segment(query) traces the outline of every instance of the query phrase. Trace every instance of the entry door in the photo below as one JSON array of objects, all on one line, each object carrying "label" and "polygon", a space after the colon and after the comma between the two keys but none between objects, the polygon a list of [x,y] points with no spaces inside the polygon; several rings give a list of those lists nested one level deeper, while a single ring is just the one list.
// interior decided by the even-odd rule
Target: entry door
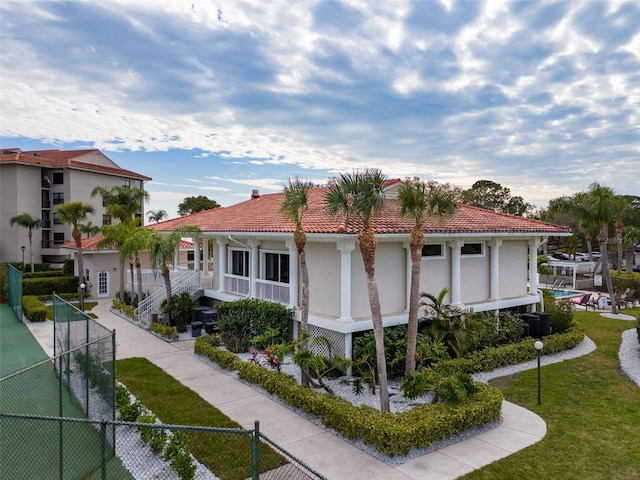
[{"label": "entry door", "polygon": [[109,271],[99,271],[98,274],[98,288],[97,297],[109,297]]}]

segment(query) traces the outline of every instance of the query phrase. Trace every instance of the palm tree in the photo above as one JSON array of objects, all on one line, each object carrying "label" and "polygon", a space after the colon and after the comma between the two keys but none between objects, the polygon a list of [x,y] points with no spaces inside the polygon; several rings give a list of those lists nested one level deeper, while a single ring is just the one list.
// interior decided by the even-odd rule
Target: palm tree
[{"label": "palm tree", "polygon": [[166,210],[162,209],[157,209],[159,210],[149,210],[147,213],[149,222],[152,222],[157,223],[168,217],[168,214]]},{"label": "palm tree", "polygon": [[184,226],[173,231],[168,235],[164,235],[159,232],[151,229],[147,239],[147,247],[149,251],[149,257],[154,275],[161,274],[164,279],[167,301],[170,301],[172,294],[169,265],[174,260],[176,251],[182,237],[200,233],[201,230],[196,226]]},{"label": "palm tree", "polygon": [[625,253],[626,263],[626,272],[630,277],[633,273],[633,268],[635,256],[634,252],[634,248],[636,244],[640,243],[640,228],[629,226],[624,228],[623,235],[623,241]]},{"label": "palm tree", "polygon": [[623,248],[623,229],[624,225],[620,217],[618,216],[615,221],[616,240],[617,248],[617,275],[620,277],[622,268]]},{"label": "palm tree", "polygon": [[405,373],[409,375],[415,374],[419,299],[419,289],[422,255],[424,240],[423,226],[426,220],[431,217],[436,217],[440,220],[452,215],[457,207],[454,193],[433,182],[427,183],[416,178],[402,182],[397,191],[397,198],[401,216],[409,218],[414,222],[409,239],[409,243],[411,258],[411,277],[407,337],[407,347]]},{"label": "palm tree", "polygon": [[[141,202],[149,200],[149,193],[139,188],[131,188],[119,185],[108,189],[104,187],[98,186],[93,189],[91,193],[92,198],[98,195],[102,197],[105,206],[106,214],[118,220],[123,226],[124,231],[120,232],[107,228],[106,230],[110,236],[113,235],[110,241],[118,240],[114,243],[119,250],[126,237],[126,231],[130,230],[131,226],[138,225],[142,222],[136,215],[140,209]],[[124,293],[125,287],[125,258],[120,257],[120,291]],[[132,279],[132,299],[134,290],[133,279],[133,265],[140,263],[136,253],[136,258],[130,256],[129,261]]]},{"label": "palm tree", "polygon": [[[136,227],[130,229],[120,248],[121,255],[124,257],[135,257],[135,262],[138,302],[143,299],[142,278],[141,265],[139,257],[139,253],[147,250],[151,230],[141,227]],[[132,289],[131,296],[133,305],[134,289],[133,274],[132,277]]]},{"label": "palm tree", "polygon": [[78,287],[78,292],[81,297],[83,294],[82,289],[80,285],[84,283],[84,270],[82,250],[82,233],[80,229],[81,224],[86,221],[87,215],[95,213],[94,207],[90,204],[86,204],[80,201],[76,201],[57,206],[56,210],[59,220],[63,223],[73,225],[72,236],[76,244],[78,263],[78,276],[79,280]]},{"label": "palm tree", "polygon": [[32,250],[32,241],[33,229],[41,228],[42,224],[42,219],[32,217],[29,213],[23,213],[10,219],[10,225],[12,226],[15,224],[28,230],[29,246],[29,255],[31,267],[31,272],[35,271],[34,270],[34,266]]},{"label": "palm tree", "polygon": [[80,229],[82,233],[87,235],[87,237],[91,237],[94,236],[100,232],[100,227],[96,225],[95,225],[90,221],[87,222],[87,223],[80,226]]},{"label": "palm tree", "polygon": [[[298,255],[300,272],[302,279],[301,320],[301,338],[305,339],[300,344],[300,348],[303,352],[307,349],[306,334],[308,330],[309,294],[309,278],[305,252],[305,248],[307,237],[302,225],[302,221],[304,214],[308,208],[308,202],[309,190],[313,188],[313,183],[300,180],[297,176],[294,180],[289,179],[289,184],[284,188],[282,201],[280,210],[284,215],[295,223],[294,241],[297,249]],[[308,366],[304,369],[303,376],[303,383],[308,386],[309,380]]]},{"label": "palm tree", "polygon": [[[103,225],[100,230],[103,237],[97,244],[97,248],[115,248],[120,252],[121,247],[125,240],[130,228],[125,224],[117,224],[113,225]],[[125,289],[125,257],[119,254],[119,292],[124,293]],[[124,302],[124,296],[119,299]]]},{"label": "palm tree", "polygon": [[359,246],[362,256],[366,274],[369,300],[372,317],[373,329],[376,347],[376,357],[377,369],[380,387],[380,407],[382,411],[389,411],[389,398],[384,343],[384,333],[379,294],[375,274],[375,256],[377,244],[377,240],[371,225],[371,221],[373,214],[383,209],[385,200],[383,189],[387,177],[376,169],[368,169],[350,174],[342,174],[339,180],[331,184],[328,188],[325,199],[328,212],[333,215],[343,214],[346,219],[355,217],[362,223],[358,236]]},{"label": "palm tree", "polygon": [[623,207],[621,200],[615,196],[611,188],[602,186],[595,181],[589,187],[588,192],[580,192],[570,197],[564,197],[554,205],[555,209],[575,214],[583,225],[592,225],[597,224],[599,228],[598,240],[600,248],[603,274],[612,305],[612,313],[617,314],[617,307],[612,282],[607,249],[608,243],[608,227],[615,214]]}]

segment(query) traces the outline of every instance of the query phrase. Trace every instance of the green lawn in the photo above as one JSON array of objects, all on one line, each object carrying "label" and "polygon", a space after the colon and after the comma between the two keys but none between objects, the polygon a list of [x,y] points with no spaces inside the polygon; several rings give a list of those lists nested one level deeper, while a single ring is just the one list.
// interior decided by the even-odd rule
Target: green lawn
[{"label": "green lawn", "polygon": [[[117,378],[148,408],[165,424],[202,426],[241,429],[240,425],[229,418],[193,391],[179,382],[161,369],[146,359],[140,358],[132,358],[117,361]],[[251,477],[251,442],[249,436],[226,433],[197,433],[189,432],[188,448],[194,456],[217,476],[223,480],[241,480]],[[286,463],[285,459],[263,443],[260,449],[260,467],[262,473]]]},{"label": "green lawn", "polygon": [[[595,312],[575,312],[574,318],[585,326],[586,333],[597,345],[597,350],[583,357],[542,367],[542,404],[537,406],[537,372],[532,370],[490,382],[502,389],[507,400],[527,408],[541,416],[547,422],[547,434],[541,442],[463,477],[467,479],[506,479],[514,478],[562,480],[605,479],[640,479],[640,387],[621,375],[617,353],[623,331],[636,326],[636,322],[608,319]],[[640,308],[622,309],[621,313],[639,315]]]}]

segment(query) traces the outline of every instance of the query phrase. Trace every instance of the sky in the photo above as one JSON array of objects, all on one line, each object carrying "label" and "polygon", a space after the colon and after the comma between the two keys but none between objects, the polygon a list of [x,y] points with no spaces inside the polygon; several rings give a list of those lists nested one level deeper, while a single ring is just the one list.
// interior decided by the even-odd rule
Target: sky
[{"label": "sky", "polygon": [[613,188],[616,194],[640,195],[640,1],[401,1],[155,0],[51,1],[1,0],[0,5],[0,142],[1,148],[44,149],[98,148],[123,168],[154,178],[145,185],[151,196],[146,209],[165,209],[173,219],[185,197],[204,195],[225,207],[248,199],[255,188],[262,194],[278,192],[294,176],[323,185],[331,177],[365,168],[378,168],[390,178],[419,177],[468,188],[479,179],[491,179],[540,209],[546,207],[550,199],[583,191],[594,181]]}]

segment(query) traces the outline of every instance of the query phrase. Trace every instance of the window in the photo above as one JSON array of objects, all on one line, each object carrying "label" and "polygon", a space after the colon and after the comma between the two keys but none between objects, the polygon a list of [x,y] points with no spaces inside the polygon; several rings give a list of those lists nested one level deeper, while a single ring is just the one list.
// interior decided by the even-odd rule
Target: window
[{"label": "window", "polygon": [[289,254],[273,253],[265,253],[264,257],[265,261],[265,267],[264,277],[266,280],[283,283],[289,283]]},{"label": "window", "polygon": [[437,257],[444,258],[443,248],[443,244],[425,244],[422,249],[422,257]]},{"label": "window", "polygon": [[65,242],[64,232],[54,232],[54,245],[59,245]]},{"label": "window", "polygon": [[130,187],[130,180],[123,180],[122,185],[125,188],[129,189]]},{"label": "window", "polygon": [[64,192],[55,192],[51,195],[53,195],[53,203],[54,205],[63,204],[64,202]]},{"label": "window", "polygon": [[53,224],[56,225],[60,225],[62,223],[59,218],[59,216],[57,212],[54,212],[53,215]]},{"label": "window", "polygon": [[64,184],[64,176],[63,172],[55,172],[52,174],[53,180],[53,184],[57,184],[59,185]]},{"label": "window", "polygon": [[109,215],[103,214],[102,219],[102,225],[111,225],[112,221],[111,216]]},{"label": "window", "polygon": [[231,274],[245,277],[249,277],[249,251],[243,250],[231,250]]},{"label": "window", "polygon": [[100,296],[104,296],[108,295],[108,272],[106,271],[100,271],[102,272],[98,272],[98,295]]},{"label": "window", "polygon": [[465,243],[461,248],[461,255],[483,255],[483,244],[481,243]]}]

